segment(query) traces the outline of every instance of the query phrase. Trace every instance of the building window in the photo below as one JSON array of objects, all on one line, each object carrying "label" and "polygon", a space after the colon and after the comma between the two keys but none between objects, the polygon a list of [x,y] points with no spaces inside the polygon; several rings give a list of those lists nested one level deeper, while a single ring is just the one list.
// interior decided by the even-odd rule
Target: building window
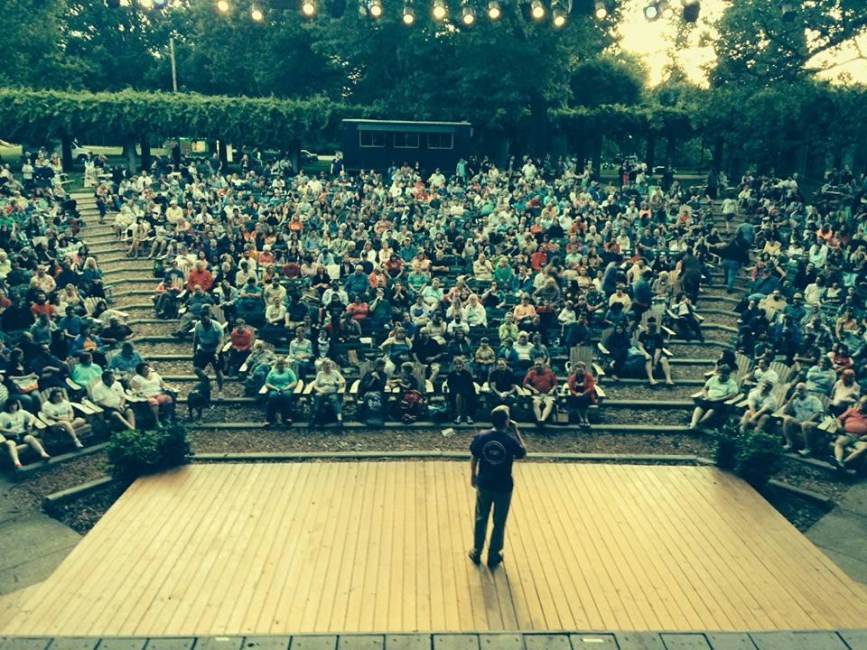
[{"label": "building window", "polygon": [[420,145],[419,135],[416,133],[409,133],[397,132],[393,134],[394,136],[394,147],[401,149],[418,149]]},{"label": "building window", "polygon": [[428,149],[454,149],[454,137],[453,133],[431,133],[427,135]]},{"label": "building window", "polygon": [[386,133],[379,131],[367,131],[363,130],[359,132],[359,146],[363,148],[384,148],[386,145]]}]

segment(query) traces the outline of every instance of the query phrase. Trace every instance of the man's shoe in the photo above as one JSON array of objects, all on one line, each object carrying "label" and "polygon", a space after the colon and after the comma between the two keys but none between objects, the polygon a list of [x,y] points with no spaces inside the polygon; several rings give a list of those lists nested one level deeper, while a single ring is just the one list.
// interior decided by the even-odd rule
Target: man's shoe
[{"label": "man's shoe", "polygon": [[490,569],[493,569],[503,562],[503,557],[501,553],[497,553],[496,555],[490,556],[488,557],[487,564]]},{"label": "man's shoe", "polygon": [[481,562],[481,557],[480,552],[472,548],[468,553],[468,557],[475,565],[479,565]]}]

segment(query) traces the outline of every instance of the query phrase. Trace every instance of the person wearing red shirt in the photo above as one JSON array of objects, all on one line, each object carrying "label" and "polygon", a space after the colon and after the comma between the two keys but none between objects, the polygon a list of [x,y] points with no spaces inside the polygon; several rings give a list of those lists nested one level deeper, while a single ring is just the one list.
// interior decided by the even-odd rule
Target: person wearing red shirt
[{"label": "person wearing red shirt", "polygon": [[[837,466],[841,469],[845,469],[851,463],[867,453],[867,396],[862,396],[857,402],[838,417],[839,432],[834,445],[834,455]],[[854,446],[854,450],[844,458],[846,448],[850,445]]]},{"label": "person wearing red shirt", "polygon": [[555,404],[555,389],[557,385],[557,379],[555,374],[544,362],[543,358],[537,357],[523,380],[523,384],[533,395],[533,405],[534,415],[538,426],[543,426],[550,416]]},{"label": "person wearing red shirt", "polygon": [[230,347],[227,362],[227,373],[231,376],[236,375],[239,369],[244,363],[251,352],[255,336],[252,328],[246,325],[245,320],[238,318],[235,323],[235,326],[230,334]]},{"label": "person wearing red shirt", "polygon": [[210,292],[214,283],[214,279],[212,273],[207,269],[205,261],[198,261],[193,269],[188,274],[186,286],[189,291],[193,290],[195,286],[201,286],[205,292]]},{"label": "person wearing red shirt", "polygon": [[534,271],[538,272],[547,265],[548,260],[547,251],[541,247],[533,253],[530,258],[530,265]]},{"label": "person wearing red shirt", "polygon": [[582,362],[577,362],[573,368],[573,372],[568,378],[567,382],[571,403],[578,413],[579,423],[586,428],[590,428],[590,423],[587,416],[587,411],[590,405],[596,403],[596,381],[593,375],[587,371],[586,365]]},{"label": "person wearing red shirt", "polygon": [[362,325],[369,314],[369,307],[367,303],[362,300],[360,296],[354,296],[352,301],[346,308],[346,313],[348,317],[348,324],[356,329],[357,335],[362,336]]}]

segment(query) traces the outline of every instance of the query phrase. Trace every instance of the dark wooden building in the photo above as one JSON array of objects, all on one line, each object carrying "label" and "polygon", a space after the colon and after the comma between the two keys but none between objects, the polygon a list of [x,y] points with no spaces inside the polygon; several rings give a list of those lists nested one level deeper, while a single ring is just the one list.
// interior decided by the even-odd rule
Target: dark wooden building
[{"label": "dark wooden building", "polygon": [[437,168],[451,172],[460,158],[467,158],[472,152],[472,125],[467,122],[435,122],[344,119],[342,123],[342,150],[347,170],[369,169],[384,170],[393,164],[420,164],[423,171],[431,171]]}]

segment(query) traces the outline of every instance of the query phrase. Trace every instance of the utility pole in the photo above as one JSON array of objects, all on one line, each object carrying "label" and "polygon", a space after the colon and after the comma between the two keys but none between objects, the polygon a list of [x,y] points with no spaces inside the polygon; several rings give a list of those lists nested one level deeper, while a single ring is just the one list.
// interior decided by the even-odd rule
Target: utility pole
[{"label": "utility pole", "polygon": [[173,36],[170,36],[169,41],[169,48],[171,68],[172,80],[172,88],[173,92],[178,93],[177,75],[175,53],[174,40]]}]

